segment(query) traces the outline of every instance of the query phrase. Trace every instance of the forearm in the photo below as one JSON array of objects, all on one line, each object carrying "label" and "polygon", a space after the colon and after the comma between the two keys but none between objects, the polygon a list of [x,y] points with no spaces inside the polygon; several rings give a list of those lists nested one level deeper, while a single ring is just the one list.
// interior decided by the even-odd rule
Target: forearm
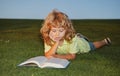
[{"label": "forearm", "polygon": [[65,59],[70,60],[72,60],[76,58],[76,54],[67,54],[63,55],[56,54],[52,55],[53,57]]},{"label": "forearm", "polygon": [[45,56],[48,57],[53,55],[53,53],[54,55],[58,47],[59,43],[60,42],[56,42],[51,48],[48,52],[45,53]]}]

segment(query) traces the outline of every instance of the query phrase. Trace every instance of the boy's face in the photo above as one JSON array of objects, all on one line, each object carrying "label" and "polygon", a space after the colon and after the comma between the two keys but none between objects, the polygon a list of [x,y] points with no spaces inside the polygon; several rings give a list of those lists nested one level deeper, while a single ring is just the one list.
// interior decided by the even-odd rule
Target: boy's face
[{"label": "boy's face", "polygon": [[49,35],[50,39],[56,42],[57,41],[61,41],[59,40],[63,39],[64,36],[66,31],[65,30],[65,29],[61,27],[59,28],[52,27],[49,33]]}]

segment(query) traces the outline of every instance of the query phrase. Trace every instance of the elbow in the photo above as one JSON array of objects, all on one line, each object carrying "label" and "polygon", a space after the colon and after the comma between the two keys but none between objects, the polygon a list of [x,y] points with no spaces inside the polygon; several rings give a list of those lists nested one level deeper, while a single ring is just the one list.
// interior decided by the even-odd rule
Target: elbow
[{"label": "elbow", "polygon": [[76,56],[75,54],[72,54],[69,60],[73,60],[77,57]]},{"label": "elbow", "polygon": [[49,57],[50,55],[46,53],[45,52],[45,57]]},{"label": "elbow", "polygon": [[76,57],[77,56],[73,56],[71,60],[74,60]]},{"label": "elbow", "polygon": [[50,58],[53,56],[47,53],[45,53],[45,57]]}]

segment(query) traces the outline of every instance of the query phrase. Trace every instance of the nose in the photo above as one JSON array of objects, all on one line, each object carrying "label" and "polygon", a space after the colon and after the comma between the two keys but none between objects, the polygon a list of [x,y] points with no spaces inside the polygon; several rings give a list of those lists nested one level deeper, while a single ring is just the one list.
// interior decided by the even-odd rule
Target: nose
[{"label": "nose", "polygon": [[60,33],[58,32],[56,32],[56,36],[59,36]]}]

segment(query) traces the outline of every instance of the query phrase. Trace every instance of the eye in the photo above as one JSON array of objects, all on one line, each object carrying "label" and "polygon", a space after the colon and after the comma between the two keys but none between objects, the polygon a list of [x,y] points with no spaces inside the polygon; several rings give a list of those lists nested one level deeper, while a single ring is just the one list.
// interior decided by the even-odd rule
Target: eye
[{"label": "eye", "polygon": [[55,33],[57,31],[55,30],[50,30]]},{"label": "eye", "polygon": [[59,32],[63,32],[64,30],[65,29],[60,29]]}]

